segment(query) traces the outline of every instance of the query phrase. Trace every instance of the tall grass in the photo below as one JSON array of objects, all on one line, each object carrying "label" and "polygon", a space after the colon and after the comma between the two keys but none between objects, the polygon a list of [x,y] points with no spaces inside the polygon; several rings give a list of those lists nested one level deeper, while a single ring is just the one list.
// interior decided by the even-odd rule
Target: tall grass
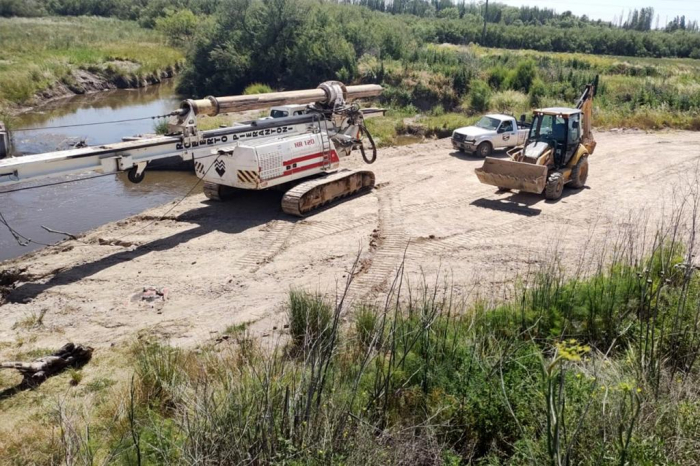
[{"label": "tall grass", "polygon": [[136,23],[110,19],[87,17],[63,18],[0,18],[0,105],[19,104],[26,102],[36,94],[62,81],[70,83],[72,70],[81,68],[112,79],[122,78],[137,83],[149,76],[160,76],[161,72],[173,71],[183,62],[182,52],[166,45],[162,37],[154,31],[141,28]]}]

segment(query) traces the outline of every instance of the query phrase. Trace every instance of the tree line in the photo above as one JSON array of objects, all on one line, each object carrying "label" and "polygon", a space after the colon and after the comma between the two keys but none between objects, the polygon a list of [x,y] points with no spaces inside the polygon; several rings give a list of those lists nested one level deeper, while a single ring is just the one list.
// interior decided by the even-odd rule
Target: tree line
[{"label": "tree line", "polygon": [[358,63],[364,55],[412,63],[417,50],[429,44],[479,44],[484,46],[511,49],[530,49],[547,52],[574,52],[623,56],[700,58],[700,36],[683,17],[669,30],[649,30],[653,9],[643,9],[632,16],[622,27],[544,8],[530,7],[516,8],[497,3],[489,5],[486,31],[483,35],[483,8],[474,2],[454,4],[448,0],[395,0],[391,3],[380,0],[319,1],[306,0],[0,0],[0,14],[45,14],[110,16],[139,21],[143,26],[161,29],[172,43],[188,49],[188,67],[182,79],[183,90],[194,94],[239,92],[250,83],[261,82],[277,87],[293,87],[327,79],[339,79],[350,82],[358,77]]}]

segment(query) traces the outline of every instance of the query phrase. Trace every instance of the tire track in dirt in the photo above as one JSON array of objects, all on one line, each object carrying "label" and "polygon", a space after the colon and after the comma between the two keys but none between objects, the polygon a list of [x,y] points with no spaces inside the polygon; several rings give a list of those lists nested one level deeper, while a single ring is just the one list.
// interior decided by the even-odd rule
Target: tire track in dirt
[{"label": "tire track in dirt", "polygon": [[349,223],[344,223],[341,218],[336,221],[330,221],[316,222],[312,221],[299,224],[298,230],[288,243],[288,247],[300,245],[313,241],[332,236],[348,231],[372,224],[376,222],[376,218],[373,217],[369,218],[361,218]]},{"label": "tire track in dirt", "polygon": [[389,278],[396,270],[403,256],[408,241],[403,222],[403,216],[392,215],[397,200],[393,192],[379,197],[379,220],[376,235],[376,243],[369,259],[365,259],[364,268],[351,284],[348,295],[353,300],[374,293],[379,293],[385,290]]},{"label": "tire track in dirt", "polygon": [[290,238],[295,230],[296,223],[287,221],[275,220],[266,225],[267,231],[260,240],[256,241],[254,245],[250,245],[246,248],[248,252],[234,263],[236,269],[246,269],[247,272],[254,273],[267,263],[271,262],[274,258],[288,247]]}]

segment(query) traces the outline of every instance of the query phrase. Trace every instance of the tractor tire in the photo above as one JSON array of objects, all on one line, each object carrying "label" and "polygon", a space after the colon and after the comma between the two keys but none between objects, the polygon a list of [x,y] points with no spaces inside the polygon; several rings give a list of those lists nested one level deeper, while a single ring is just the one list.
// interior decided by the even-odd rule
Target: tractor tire
[{"label": "tractor tire", "polygon": [[487,157],[491,155],[493,151],[493,146],[488,142],[482,142],[477,148],[477,154],[482,157]]},{"label": "tractor tire", "polygon": [[553,172],[548,178],[545,188],[545,196],[547,200],[556,200],[560,198],[563,192],[563,188],[565,183],[562,173],[558,172]]},{"label": "tractor tire", "polygon": [[576,166],[572,169],[570,183],[569,182],[570,187],[575,189],[579,189],[584,187],[588,176],[588,157],[584,156],[577,162]]}]

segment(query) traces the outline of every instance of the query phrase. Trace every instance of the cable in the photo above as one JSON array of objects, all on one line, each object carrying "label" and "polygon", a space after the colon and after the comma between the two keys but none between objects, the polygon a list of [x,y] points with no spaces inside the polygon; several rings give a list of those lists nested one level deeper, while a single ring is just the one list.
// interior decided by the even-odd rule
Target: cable
[{"label": "cable", "polygon": [[25,247],[32,243],[43,246],[51,246],[48,244],[44,243],[33,240],[23,235],[10,226],[1,211],[0,214],[0,224],[4,225],[7,228],[19,245]]},{"label": "cable", "polygon": [[153,120],[161,118],[165,118],[180,114],[179,110],[168,114],[155,116],[138,118],[98,122],[86,123],[80,124],[66,125],[43,127],[22,128],[16,129],[10,129],[11,132],[23,132],[44,130],[51,129],[57,129],[77,127],[93,126],[129,122],[147,120]]},{"label": "cable", "polygon": [[71,183],[103,177],[107,176],[116,175],[113,173],[106,173],[108,174],[103,174],[87,177],[50,183],[41,185],[24,187],[11,190],[4,191],[0,191],[0,195],[24,191],[29,190],[42,188]]},{"label": "cable", "polygon": [[[121,236],[118,240],[120,241],[128,236],[136,234],[148,228],[157,222],[162,221],[165,217],[167,215],[184,201],[199,185],[204,179],[211,169],[220,158],[221,156],[220,154],[216,154],[216,158],[202,176],[197,181],[187,193],[166,211],[157,219],[153,220],[142,227],[136,230],[127,233]],[[200,157],[197,160],[213,156],[213,154],[208,156]]]}]

